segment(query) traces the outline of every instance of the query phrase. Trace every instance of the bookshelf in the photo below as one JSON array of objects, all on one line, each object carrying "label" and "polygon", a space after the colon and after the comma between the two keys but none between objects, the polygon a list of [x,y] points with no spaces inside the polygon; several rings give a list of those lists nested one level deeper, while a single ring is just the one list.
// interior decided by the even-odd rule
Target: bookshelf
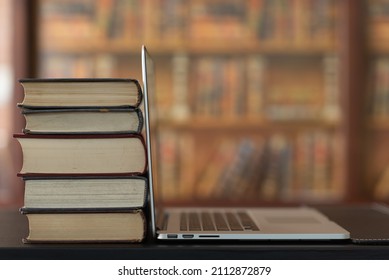
[{"label": "bookshelf", "polygon": [[377,1],[369,0],[367,3],[367,12],[366,21],[368,41],[367,47],[368,59],[368,77],[366,94],[367,106],[365,109],[367,133],[366,146],[366,168],[365,183],[368,190],[372,190],[371,194],[374,199],[387,201],[389,198],[389,168],[389,155],[386,148],[386,144],[389,139],[389,90],[386,84],[388,73],[387,71],[389,54],[389,39],[386,35],[386,31],[389,27],[389,15],[388,11],[389,1]]},{"label": "bookshelf", "polygon": [[[230,201],[240,199],[255,203],[314,202],[331,202],[373,199],[375,181],[384,168],[388,153],[383,153],[389,129],[385,118],[362,118],[369,81],[365,80],[363,63],[367,60],[366,50],[370,51],[372,59],[381,61],[381,57],[389,56],[389,50],[371,36],[385,30],[384,20],[376,27],[374,8],[369,9],[368,15],[362,14],[366,5],[379,5],[383,1],[283,0],[217,1],[194,0],[132,1],[111,0],[85,1],[40,0],[35,7],[35,77],[132,77],[141,79],[140,46],[145,43],[156,61],[160,137],[161,141],[161,181],[169,187],[163,188],[164,199],[173,203],[184,203],[188,201]],[[365,146],[370,143],[376,150],[370,153]],[[369,35],[369,47],[362,44]],[[370,70],[369,78],[374,80],[374,72]],[[385,87],[385,79],[380,87]],[[239,189],[232,186],[244,186]]]}]

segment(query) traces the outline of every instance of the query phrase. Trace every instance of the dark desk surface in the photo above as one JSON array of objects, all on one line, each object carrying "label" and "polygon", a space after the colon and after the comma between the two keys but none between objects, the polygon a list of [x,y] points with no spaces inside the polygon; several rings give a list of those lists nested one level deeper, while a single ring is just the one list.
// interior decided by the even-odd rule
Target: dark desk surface
[{"label": "dark desk surface", "polygon": [[[341,241],[323,241],[319,242],[307,241],[296,241],[292,242],[280,241],[260,241],[252,242],[245,241],[223,242],[214,241],[210,242],[165,242],[149,240],[141,244],[22,244],[21,239],[27,236],[28,230],[27,219],[16,210],[0,210],[0,259],[389,259],[389,243],[383,244],[355,244],[351,240]],[[367,205],[355,206],[319,207],[321,211],[350,231],[352,238],[363,238],[367,237],[384,238],[389,238],[389,215],[378,211]]]}]

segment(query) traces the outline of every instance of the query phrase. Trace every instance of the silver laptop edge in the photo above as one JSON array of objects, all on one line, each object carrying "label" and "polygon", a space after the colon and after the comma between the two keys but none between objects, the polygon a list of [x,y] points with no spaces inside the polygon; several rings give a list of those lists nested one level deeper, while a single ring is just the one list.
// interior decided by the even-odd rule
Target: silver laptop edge
[{"label": "silver laptop edge", "polygon": [[[152,161],[151,147],[150,124],[149,113],[148,82],[147,68],[151,65],[147,65],[148,62],[147,57],[149,55],[145,46],[143,44],[141,53],[142,65],[142,75],[143,83],[144,99],[144,104],[146,137],[146,141],[147,155],[149,174],[148,178],[149,184],[149,193],[150,219],[152,236],[156,238],[156,216],[155,212],[156,212],[155,206],[154,195],[152,169],[153,162]],[[149,58],[149,62],[153,62],[150,60]],[[150,66],[153,67],[153,65]]]}]

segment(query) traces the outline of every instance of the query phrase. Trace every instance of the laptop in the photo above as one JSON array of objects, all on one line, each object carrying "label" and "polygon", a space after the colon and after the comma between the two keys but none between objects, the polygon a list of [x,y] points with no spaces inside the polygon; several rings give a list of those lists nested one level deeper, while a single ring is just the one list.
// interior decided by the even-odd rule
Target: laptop
[{"label": "laptop", "polygon": [[350,239],[350,233],[337,224],[331,221],[324,215],[315,209],[308,207],[250,208],[242,207],[238,208],[202,207],[184,207],[162,208],[158,202],[158,194],[163,186],[158,185],[158,141],[156,116],[157,110],[155,102],[156,98],[154,64],[152,59],[145,46],[142,46],[142,75],[144,91],[145,134],[149,167],[150,219],[152,235],[158,239],[167,240],[293,240],[329,240]]}]

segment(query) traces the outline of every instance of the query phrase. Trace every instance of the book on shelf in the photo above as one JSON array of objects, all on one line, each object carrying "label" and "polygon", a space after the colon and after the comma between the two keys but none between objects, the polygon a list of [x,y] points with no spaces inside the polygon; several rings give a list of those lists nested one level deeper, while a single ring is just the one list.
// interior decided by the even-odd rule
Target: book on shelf
[{"label": "book on shelf", "polygon": [[45,173],[58,174],[142,174],[146,171],[147,164],[145,143],[143,137],[138,134],[78,134],[70,135],[60,134],[56,135],[52,134],[15,134],[14,136],[19,142],[22,148],[23,158],[23,165],[20,174],[24,175]]},{"label": "book on shelf", "polygon": [[266,174],[258,189],[260,197],[265,200],[271,200],[278,197],[286,199],[289,197],[285,194],[290,191],[291,185],[290,183],[292,178],[291,168],[292,164],[292,149],[290,145],[290,140],[283,135],[275,134],[270,137],[267,144],[265,153],[267,153],[265,158],[267,162],[262,164],[266,170]]},{"label": "book on shelf", "polygon": [[374,63],[373,73],[372,73],[374,84],[371,95],[370,100],[370,110],[373,117],[378,118],[388,118],[389,114],[389,76],[388,78],[389,72],[389,59],[385,57],[383,58],[378,58]]},{"label": "book on shelf", "polygon": [[376,199],[381,200],[387,200],[389,197],[389,165],[387,166],[386,166],[380,175],[377,183],[375,187],[374,192],[373,194]]},{"label": "book on shelf", "polygon": [[73,209],[104,208],[141,208],[145,207],[147,196],[147,178],[140,176],[102,176],[98,175],[92,176],[81,176],[77,175],[67,176],[53,176],[49,174],[42,174],[38,176],[24,176],[23,179],[25,184],[24,203],[24,208],[35,209]]},{"label": "book on shelf", "polygon": [[169,199],[175,198],[178,193],[179,163],[178,137],[174,131],[170,130],[160,130],[158,137],[159,144],[158,151],[160,159],[157,168],[159,168],[159,177],[158,179],[161,185],[164,186],[162,190],[162,194],[164,198]]},{"label": "book on shelf", "polygon": [[81,212],[76,209],[70,209],[66,211],[53,209],[37,210],[26,208],[22,208],[21,213],[27,216],[29,224],[29,235],[23,241],[26,243],[53,243],[102,242],[139,242],[143,240],[146,234],[146,220],[143,210],[139,209],[122,209],[114,210],[110,208],[104,209],[91,209]]},{"label": "book on shelf", "polygon": [[50,79],[21,79],[20,82],[24,89],[24,100],[18,105],[28,108],[57,108],[78,107],[82,108],[95,107],[138,107],[142,100],[142,92],[141,87],[138,81],[134,79],[102,78],[96,78],[92,79],[84,78],[70,78],[68,79],[56,78]]},{"label": "book on shelf", "polygon": [[192,105],[192,110],[194,114],[203,117],[218,117],[222,116],[228,118],[243,117],[246,111],[245,78],[246,67],[244,59],[240,57],[227,58],[221,57],[213,58],[204,56],[197,59],[194,64],[194,84],[189,101]]},{"label": "book on shelf", "polygon": [[165,0],[159,2],[159,8],[154,10],[159,11],[158,15],[158,19],[159,27],[157,31],[157,34],[160,40],[165,40],[171,42],[179,42],[183,40],[186,36],[187,32],[187,24],[189,13],[188,5],[187,1],[173,0]]},{"label": "book on shelf", "polygon": [[190,110],[188,100],[188,95],[189,63],[189,59],[187,55],[181,54],[177,54],[172,59],[172,69],[173,67],[172,76],[173,81],[172,88],[173,102],[171,112],[172,118],[180,120],[185,120],[189,118]]},{"label": "book on shelf", "polygon": [[341,115],[340,105],[339,80],[339,58],[336,56],[328,55],[323,58],[324,97],[323,118],[330,120],[339,120]]},{"label": "book on shelf", "polygon": [[196,152],[195,145],[195,139],[192,133],[182,133],[181,134],[178,140],[178,150],[179,160],[178,164],[180,168],[180,172],[178,180],[178,195],[177,193],[176,198],[188,199],[193,199],[193,193],[194,195],[193,186],[195,179],[194,164],[194,160]]},{"label": "book on shelf", "polygon": [[111,108],[87,108],[79,109],[75,108],[61,109],[33,109],[23,108],[21,112],[25,118],[26,122],[23,132],[30,134],[49,134],[56,133],[60,134],[101,133],[109,134],[112,133],[140,133],[143,127],[143,114],[139,108]]},{"label": "book on shelf", "polygon": [[374,1],[370,0],[367,5],[368,25],[368,30],[367,34],[369,38],[368,39],[369,44],[372,44],[373,49],[382,49],[379,47],[383,45],[386,47],[389,40],[388,32],[389,30],[389,14],[387,6],[388,5],[386,1]]},{"label": "book on shelf", "polygon": [[250,55],[247,59],[246,63],[247,71],[247,88],[246,99],[247,103],[246,108],[248,116],[253,118],[262,116],[264,111],[265,101],[265,90],[264,88],[265,84],[266,66],[267,62],[265,57],[261,55]]},{"label": "book on shelf", "polygon": [[213,147],[207,158],[207,163],[202,166],[197,179],[196,184],[196,197],[203,198],[209,198],[215,195],[217,191],[222,191],[222,186],[218,184],[223,177],[224,170],[226,170],[228,165],[233,159],[236,152],[236,143],[232,140],[224,140],[215,148]]},{"label": "book on shelf", "polygon": [[158,181],[162,187],[161,190],[161,196],[167,201],[181,199],[193,199],[193,185],[196,178],[196,171],[195,154],[199,152],[195,146],[193,133],[182,132],[178,133],[172,129],[161,129],[158,134],[158,139],[159,143],[158,150],[159,155],[158,176],[159,176]]}]

